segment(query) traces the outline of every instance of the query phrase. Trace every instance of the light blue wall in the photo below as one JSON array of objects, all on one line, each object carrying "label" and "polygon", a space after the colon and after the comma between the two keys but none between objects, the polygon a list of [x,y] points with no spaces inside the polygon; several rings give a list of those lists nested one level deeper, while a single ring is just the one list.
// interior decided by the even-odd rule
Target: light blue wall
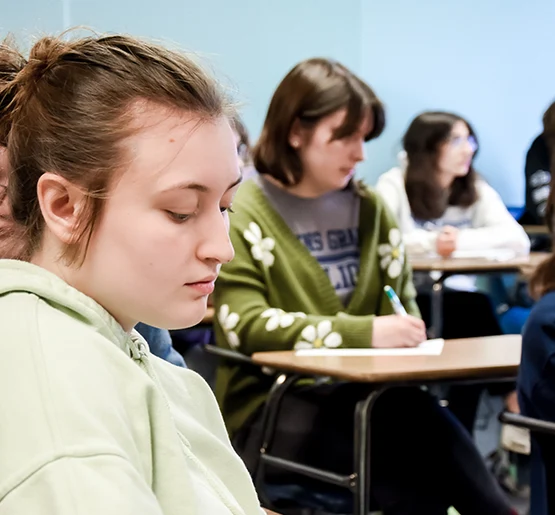
[{"label": "light blue wall", "polygon": [[18,41],[28,40],[29,36],[35,36],[46,33],[58,32],[64,29],[64,0],[0,0],[0,36],[5,36],[9,31],[17,36]]},{"label": "light blue wall", "polygon": [[540,129],[541,113],[555,96],[555,68],[551,63],[552,50],[555,46],[555,0],[427,0],[423,2],[403,0],[160,0],[145,2],[128,0],[0,0],[0,34],[12,31],[19,35],[54,32],[76,25],[88,25],[100,31],[123,31],[158,39],[198,52],[238,92],[236,97],[244,103],[244,117],[254,137],[258,134],[273,90],[281,78],[299,60],[318,55],[336,58],[364,77],[384,100],[388,110],[388,124],[384,135],[367,147],[368,161],[360,167],[360,174],[373,184],[378,175],[394,165],[402,134],[413,116],[425,109],[445,109],[458,111],[472,122],[478,132],[482,147],[477,163],[479,169],[510,205],[521,204],[523,199],[523,160],[527,146]]},{"label": "light blue wall", "polygon": [[555,2],[551,0],[428,0],[421,2],[410,0],[364,0],[362,41],[363,75],[387,104],[389,117],[385,134],[368,148],[370,167],[366,169],[368,176],[373,179],[394,164],[402,133],[414,115],[423,110],[432,109],[454,110],[468,118],[477,130],[481,145],[477,168],[501,194],[508,205],[523,204],[524,193],[523,166],[525,153],[530,142],[540,130],[543,111],[555,97],[555,68],[552,57],[555,46]]},{"label": "light blue wall", "polygon": [[151,1],[125,0],[0,0],[0,35],[10,29],[20,33],[22,28],[49,30],[60,30],[65,26],[85,25],[102,32],[126,32],[177,44],[181,48],[197,52],[238,92],[236,96],[243,105],[244,118],[253,135],[257,135],[261,127],[271,95],[277,84],[289,69],[300,60],[316,56],[332,57],[357,70],[361,68],[361,0],[343,0],[340,5],[337,0],[157,0]]}]

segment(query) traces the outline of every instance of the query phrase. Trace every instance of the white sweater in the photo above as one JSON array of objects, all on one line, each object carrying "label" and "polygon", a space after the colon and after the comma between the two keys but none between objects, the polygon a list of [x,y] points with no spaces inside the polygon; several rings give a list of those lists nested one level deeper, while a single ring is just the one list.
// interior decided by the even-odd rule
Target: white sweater
[{"label": "white sweater", "polygon": [[375,188],[395,215],[402,231],[408,254],[422,254],[435,252],[439,228],[449,225],[460,229],[457,241],[457,251],[477,251],[495,249],[510,249],[520,255],[529,253],[530,243],[525,232],[508,211],[498,193],[482,179],[477,179],[478,200],[470,207],[449,206],[441,218],[430,222],[420,223],[413,218],[405,188],[404,170],[396,167],[381,175]]}]

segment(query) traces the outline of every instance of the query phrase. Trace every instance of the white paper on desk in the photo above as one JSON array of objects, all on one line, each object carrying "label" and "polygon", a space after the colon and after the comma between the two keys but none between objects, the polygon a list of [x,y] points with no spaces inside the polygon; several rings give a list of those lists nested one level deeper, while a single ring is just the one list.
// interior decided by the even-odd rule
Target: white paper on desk
[{"label": "white paper on desk", "polygon": [[328,349],[323,348],[313,349],[304,349],[296,351],[295,356],[329,356],[333,357],[352,356],[358,357],[369,356],[410,356],[441,355],[444,345],[444,339],[439,338],[425,341],[416,347],[410,348],[360,348]]}]

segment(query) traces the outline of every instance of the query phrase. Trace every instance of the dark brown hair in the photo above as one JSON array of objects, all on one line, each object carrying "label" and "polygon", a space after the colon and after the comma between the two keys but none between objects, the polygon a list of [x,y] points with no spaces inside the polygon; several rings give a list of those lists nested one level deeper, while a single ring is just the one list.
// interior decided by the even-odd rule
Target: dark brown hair
[{"label": "dark brown hair", "polygon": [[232,127],[239,137],[238,147],[237,150],[240,156],[245,163],[249,163],[252,159],[251,155],[252,151],[249,135],[246,127],[241,118],[236,114],[231,120]]},{"label": "dark brown hair", "polygon": [[[18,73],[22,70],[26,63],[26,61],[13,46],[12,38],[8,38],[0,44],[0,87],[13,81]],[[6,89],[0,97],[0,146],[7,147],[7,139],[9,131],[9,118],[6,116],[1,116],[8,108],[13,100],[14,90]]]},{"label": "dark brown hair", "polygon": [[555,102],[548,107],[543,116],[542,123],[543,121],[543,136],[546,143],[551,153],[552,147],[555,146]]},{"label": "dark brown hair", "polygon": [[[12,219],[7,196],[7,186],[10,172],[5,151],[9,129],[9,122],[6,117],[0,116],[0,206],[3,212],[10,212],[9,216],[4,213],[0,219],[0,258],[6,258],[17,259],[23,257],[25,250],[23,229]],[[12,40],[8,37],[0,46],[0,87],[14,79],[18,72],[22,69],[26,62],[12,46]],[[0,95],[0,113],[4,112],[13,100],[13,95],[8,94]]]},{"label": "dark brown hair", "polygon": [[[528,287],[531,296],[536,300],[548,293],[555,290],[555,252],[552,250],[548,258],[539,264],[529,281]],[[554,235],[554,207],[555,203],[554,180],[555,176],[552,175],[551,186],[549,196],[547,200],[546,221],[552,240]]]},{"label": "dark brown hair", "polygon": [[425,112],[416,117],[411,123],[403,138],[403,145],[407,159],[407,166],[405,180],[406,192],[414,218],[423,221],[433,220],[441,217],[449,205],[467,207],[475,203],[477,199],[476,180],[476,173],[471,163],[468,174],[463,177],[457,177],[449,190],[444,190],[437,179],[438,172],[437,161],[441,146],[449,141],[453,126],[460,121],[466,124],[471,135],[476,139],[476,135],[471,125],[463,118],[455,114],[444,112]]},{"label": "dark brown hair", "polygon": [[[552,171],[551,178],[550,190],[546,205],[545,221],[548,227],[553,241],[554,231],[555,201],[555,175],[553,172],[555,169],[555,101],[548,108],[544,114],[543,119],[544,132],[543,130],[544,140],[547,146],[550,157],[550,170]],[[552,249],[551,255],[538,266],[529,282],[529,288],[531,296],[537,299],[550,292],[555,290],[555,254]]]},{"label": "dark brown hair", "polygon": [[369,113],[373,114],[374,124],[372,129],[364,139],[368,141],[379,136],[383,130],[385,123],[384,107],[371,88],[343,65],[335,61],[322,58],[314,58],[300,62],[286,75],[277,88],[270,103],[260,138],[253,151],[253,159],[256,170],[260,173],[269,175],[286,186],[290,186],[300,183],[303,173],[301,162],[297,151],[289,143],[290,132],[295,121],[299,121],[303,127],[312,128],[323,118],[345,108],[347,112],[344,123],[335,132],[333,139],[341,139],[356,133],[364,119]]},{"label": "dark brown hair", "polygon": [[[39,247],[44,224],[37,197],[37,183],[41,175],[48,171],[57,173],[87,193],[87,201],[73,241],[65,250],[64,257],[71,263],[83,258],[115,174],[123,171],[127,160],[122,142],[139,129],[132,125],[136,102],[149,102],[171,110],[192,113],[203,121],[232,114],[229,105],[216,82],[188,57],[131,37],[115,35],[81,38],[71,41],[50,37],[39,40],[31,50],[28,61],[12,79],[0,89],[0,98],[11,99],[1,107],[0,119],[9,124],[7,143],[9,159],[12,170],[9,183],[9,195],[14,219],[25,228],[29,256]],[[24,61],[8,48],[3,48],[2,58],[17,67]]]}]

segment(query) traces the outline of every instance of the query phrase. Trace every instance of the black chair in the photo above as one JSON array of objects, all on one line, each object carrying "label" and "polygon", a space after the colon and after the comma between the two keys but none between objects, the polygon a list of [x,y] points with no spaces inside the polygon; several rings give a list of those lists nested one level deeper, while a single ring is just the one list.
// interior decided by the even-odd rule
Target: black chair
[{"label": "black chair", "polygon": [[[549,515],[555,515],[555,423],[524,416],[523,415],[507,412],[502,412],[499,418],[501,423],[511,425],[529,430],[533,439],[533,443],[537,446],[543,463],[532,462],[532,466],[542,466],[545,480],[542,484],[538,485],[531,483],[532,495],[538,494],[545,498],[545,505]],[[541,489],[541,492],[535,492],[534,489]],[[543,488],[545,484],[548,488]]]},{"label": "black chair", "polygon": [[[265,481],[263,467],[258,463],[253,474],[258,493],[264,506],[273,510],[278,510],[284,515],[347,515],[353,513],[353,494],[347,489],[340,492],[336,490],[329,492],[330,488],[323,485],[321,489],[301,486],[294,484],[270,484]],[[201,347],[210,358],[216,358],[215,365],[220,360],[226,360],[255,367],[257,366],[250,357],[235,351],[218,347],[212,344],[207,344]],[[266,424],[270,434],[277,423],[281,395],[274,398],[278,403],[270,409],[265,405],[265,410],[269,417]],[[278,458],[271,458],[267,456],[272,465],[288,470],[288,463]],[[315,477],[311,472],[311,468],[296,464],[294,472],[303,471],[305,475]],[[287,388],[295,385],[296,377],[291,376],[287,379],[288,385],[282,390],[284,394]],[[286,377],[276,375],[276,387],[280,387],[284,384],[279,380]],[[267,444],[261,441],[261,448]]]}]

